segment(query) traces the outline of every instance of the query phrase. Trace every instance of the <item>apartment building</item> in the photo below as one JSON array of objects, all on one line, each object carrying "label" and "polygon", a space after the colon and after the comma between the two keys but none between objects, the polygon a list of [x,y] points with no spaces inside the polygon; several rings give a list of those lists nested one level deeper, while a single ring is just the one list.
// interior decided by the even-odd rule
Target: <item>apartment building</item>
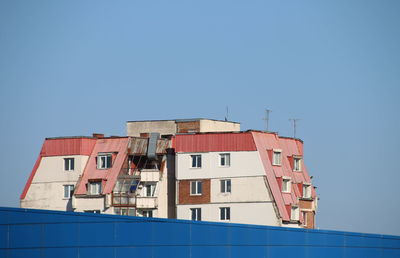
[{"label": "apartment building", "polygon": [[282,137],[275,133],[252,131],[241,132],[239,123],[206,119],[181,119],[177,120],[163,120],[131,121],[127,122],[127,137],[106,137],[100,134],[95,134],[91,137],[69,137],[47,138],[22,194],[20,204],[22,208],[31,208],[153,217],[283,226],[314,228],[317,205],[317,197],[303,161],[303,142],[298,139]]},{"label": "apartment building", "polygon": [[185,219],[253,224],[314,228],[317,199],[303,160],[303,142],[298,139],[280,137],[275,133],[268,133],[256,131],[246,132],[214,133],[177,135],[174,144],[176,155],[177,203],[177,211],[178,219]]}]

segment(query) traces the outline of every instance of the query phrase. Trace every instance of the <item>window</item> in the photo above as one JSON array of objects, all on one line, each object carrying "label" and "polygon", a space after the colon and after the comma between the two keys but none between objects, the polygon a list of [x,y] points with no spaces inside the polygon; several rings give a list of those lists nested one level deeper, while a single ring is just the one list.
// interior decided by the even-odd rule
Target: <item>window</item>
[{"label": "window", "polygon": [[112,163],[112,155],[110,154],[101,154],[103,155],[98,155],[97,160],[97,169],[107,169],[111,167]]},{"label": "window", "polygon": [[283,178],[282,183],[282,192],[286,193],[290,193],[291,191],[291,180],[288,178]]},{"label": "window", "polygon": [[225,180],[222,180],[220,181],[221,193],[231,193],[231,180],[229,179]]},{"label": "window", "polygon": [[274,150],[273,153],[273,160],[272,165],[282,166],[281,165],[282,159],[282,152],[279,150]]},{"label": "window", "polygon": [[153,217],[153,211],[151,210],[144,210],[143,213],[143,217]]},{"label": "window", "polygon": [[291,220],[299,220],[299,207],[297,206],[292,206],[291,209]]},{"label": "window", "polygon": [[148,197],[153,197],[155,194],[156,185],[154,184],[145,184],[144,187],[144,192],[143,196]]},{"label": "window", "polygon": [[223,207],[221,208],[220,209],[220,220],[230,220],[230,207]]},{"label": "window", "polygon": [[201,155],[191,155],[191,167],[194,168],[201,168]]},{"label": "window", "polygon": [[296,171],[301,171],[301,158],[299,157],[294,157],[293,160],[293,170]]},{"label": "window", "polygon": [[304,226],[307,226],[307,212],[304,212],[303,210],[302,214],[304,222],[303,223]]},{"label": "window", "polygon": [[135,216],[135,210],[134,208],[118,207],[114,207],[114,214],[117,215],[122,215]]},{"label": "window", "polygon": [[191,181],[190,184],[190,195],[201,195],[202,193],[202,181]]},{"label": "window", "polygon": [[311,198],[312,194],[311,193],[311,185],[307,184],[303,184],[303,198]]},{"label": "window", "polygon": [[89,195],[100,195],[101,193],[101,182],[89,182]]},{"label": "window", "polygon": [[223,153],[225,154],[220,154],[220,166],[225,167],[229,167],[230,165],[230,154],[228,153]]},{"label": "window", "polygon": [[64,185],[64,198],[68,198],[68,199],[72,197],[74,190],[74,185]]},{"label": "window", "polygon": [[194,208],[190,209],[191,211],[191,219],[195,221],[201,221],[201,208]]},{"label": "window", "polygon": [[91,213],[100,214],[100,210],[84,210],[84,213]]},{"label": "window", "polygon": [[73,171],[74,169],[74,158],[65,158],[64,161],[64,167],[65,171]]}]

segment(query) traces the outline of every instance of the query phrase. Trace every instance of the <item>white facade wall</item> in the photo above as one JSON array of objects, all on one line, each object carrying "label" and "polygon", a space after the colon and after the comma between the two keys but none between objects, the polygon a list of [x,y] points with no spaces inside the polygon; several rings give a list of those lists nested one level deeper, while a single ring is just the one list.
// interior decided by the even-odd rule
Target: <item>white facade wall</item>
[{"label": "white facade wall", "polygon": [[[265,176],[265,172],[258,151],[249,151],[247,152],[215,152],[193,153],[177,153],[176,158],[176,176],[177,180],[194,179],[199,179],[233,177]],[[230,167],[220,167],[220,153],[230,153]],[[191,168],[192,161],[191,159],[191,155],[202,155],[202,168]]]},{"label": "white facade wall", "polygon": [[[191,208],[201,208],[202,221],[208,221],[221,222],[250,224],[261,225],[267,225],[278,226],[280,225],[275,214],[274,208],[272,203],[232,203],[218,204],[214,203],[208,204],[179,205],[178,204],[177,211],[178,219],[191,220]],[[220,207],[230,207],[230,221],[223,220],[225,221],[220,221]]]},{"label": "white facade wall", "polygon": [[[202,221],[213,221],[220,222],[220,207],[230,207],[230,220],[221,222],[228,222],[251,224],[280,226],[281,222],[276,213],[274,206],[274,202],[267,185],[265,171],[258,151],[244,151],[242,152],[216,152],[194,153],[177,153],[176,160],[177,173],[176,174],[177,180],[206,179],[210,179],[210,204],[191,204],[177,205],[177,219],[191,219],[191,208],[202,208]],[[202,159],[202,164],[201,168],[191,168],[192,164],[191,155],[201,155]],[[231,193],[221,193],[221,180],[226,180],[231,179]],[[225,167],[220,166],[220,154],[230,153],[230,165]]]},{"label": "white facade wall", "polygon": [[[72,156],[64,156],[42,157],[41,161],[27,193],[25,197],[20,204],[21,208],[26,208],[45,209],[67,211],[72,211],[72,207],[71,198],[64,198],[64,185],[72,185],[76,186],[79,176],[82,174],[89,156],[77,155]],[[65,171],[64,166],[64,158],[74,158],[74,171]]]}]

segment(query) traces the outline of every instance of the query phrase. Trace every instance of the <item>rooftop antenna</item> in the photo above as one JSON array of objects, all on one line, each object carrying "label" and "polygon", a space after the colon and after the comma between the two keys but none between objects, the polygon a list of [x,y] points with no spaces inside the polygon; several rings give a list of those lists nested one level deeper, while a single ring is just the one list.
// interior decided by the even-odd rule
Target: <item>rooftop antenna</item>
[{"label": "rooftop antenna", "polygon": [[296,118],[292,118],[290,119],[289,120],[289,121],[293,121],[294,133],[294,137],[292,138],[296,138],[296,122],[301,119]]},{"label": "rooftop antenna", "polygon": [[225,121],[228,121],[229,109],[227,105],[226,107],[226,112]]},{"label": "rooftop antenna", "polygon": [[265,120],[265,131],[268,132],[269,128],[269,113],[273,111],[269,109],[266,109],[265,112],[266,112],[265,114],[265,118],[262,119]]}]

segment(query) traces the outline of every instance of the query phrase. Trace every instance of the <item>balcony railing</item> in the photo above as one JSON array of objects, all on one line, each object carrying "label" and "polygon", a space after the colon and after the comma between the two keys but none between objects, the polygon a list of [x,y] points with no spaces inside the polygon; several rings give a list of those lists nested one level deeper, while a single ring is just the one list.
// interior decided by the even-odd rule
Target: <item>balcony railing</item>
[{"label": "balcony railing", "polygon": [[158,206],[157,197],[143,197],[137,196],[136,199],[136,207],[139,208],[143,208],[141,209],[148,208],[156,208]]}]

